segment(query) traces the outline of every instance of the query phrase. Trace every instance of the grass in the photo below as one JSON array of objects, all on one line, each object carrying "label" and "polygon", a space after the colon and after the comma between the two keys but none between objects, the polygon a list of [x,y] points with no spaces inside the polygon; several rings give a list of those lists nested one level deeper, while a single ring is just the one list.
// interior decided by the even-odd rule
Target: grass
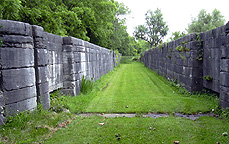
[{"label": "grass", "polygon": [[181,94],[174,89],[164,78],[160,77],[155,73],[143,66],[143,64],[135,62],[131,64],[124,64],[119,67],[114,71],[110,73],[101,80],[97,86],[90,94],[86,95],[81,95],[76,97],[72,97],[67,99],[65,104],[71,111],[75,113],[88,112],[93,112],[100,113],[104,112],[109,113],[145,113],[149,112],[158,113],[168,113],[179,112],[187,114],[190,113],[202,112],[205,113],[210,111],[218,106],[218,99],[215,97],[204,96],[185,94]]},{"label": "grass", "polygon": [[122,56],[120,62],[122,64],[130,64],[134,61],[138,60],[138,56]]},{"label": "grass", "polygon": [[[229,141],[229,136],[221,136],[225,132],[229,133],[228,128],[229,127],[228,112],[223,112],[224,117],[221,119],[213,117],[202,117],[195,121],[183,118],[173,116],[174,112],[188,113],[201,112],[206,113],[218,107],[218,98],[207,93],[203,94],[189,94],[188,92],[146,68],[141,63],[135,62],[129,64],[122,64],[106,75],[101,77],[101,79],[95,82],[93,90],[87,94],[81,94],[75,97],[67,96],[62,96],[59,91],[55,92],[51,97],[51,106],[50,111],[44,111],[39,107],[31,113],[27,112],[21,113],[14,117],[9,117],[6,125],[0,127],[0,143],[91,143],[165,143],[172,144],[174,140],[184,144],[203,143],[214,143],[218,142],[225,144]],[[84,112],[127,113],[140,113],[137,117],[131,118],[107,118],[95,116],[87,117],[76,116],[75,113],[86,113]],[[170,116],[156,119],[141,117],[141,113],[149,113],[147,112],[164,113],[170,113]],[[71,113],[62,112],[64,108],[69,109]],[[103,127],[98,123],[104,123]]]},{"label": "grass", "polygon": [[69,113],[58,113],[45,111],[41,108],[38,108],[32,112],[28,112],[28,111],[20,113],[17,115],[13,117],[9,117],[5,126],[1,126],[0,129],[0,143],[31,143],[37,141],[41,142],[49,138],[49,134],[50,134],[58,130],[57,128],[59,124],[59,123],[63,122],[67,119],[71,119],[74,115]]},{"label": "grass", "polygon": [[[209,117],[203,117],[196,121],[189,120],[182,118],[177,118],[173,117],[153,119],[151,118],[108,118],[105,119],[102,117],[93,116],[84,118],[80,117],[75,120],[65,129],[58,131],[49,139],[44,143],[93,143],[132,143],[136,144],[143,143],[153,143],[157,144],[162,143],[171,144],[175,141],[180,141],[180,143],[191,144],[197,143],[206,144],[219,142],[226,144],[229,140],[229,136],[222,136],[223,132],[228,131],[229,124],[226,122],[215,118]],[[105,123],[103,126],[97,124],[102,122]]]}]

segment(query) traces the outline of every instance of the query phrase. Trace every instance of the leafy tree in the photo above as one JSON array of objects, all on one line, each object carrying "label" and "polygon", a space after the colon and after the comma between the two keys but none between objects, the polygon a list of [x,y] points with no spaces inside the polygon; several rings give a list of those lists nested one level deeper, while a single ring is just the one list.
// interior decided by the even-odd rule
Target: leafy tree
[{"label": "leafy tree", "polygon": [[0,0],[0,19],[16,20],[19,20],[19,12],[21,8],[22,7],[21,2],[20,0]]},{"label": "leafy tree", "polygon": [[110,49],[114,50],[118,50],[124,55],[132,55],[133,49],[130,44],[132,40],[127,32],[127,28],[125,25],[125,15],[130,13],[129,9],[123,3],[119,3],[113,0],[0,0],[0,19],[6,19],[20,21],[28,23],[32,25],[38,25],[43,27],[45,31],[55,34],[63,36],[73,36]]},{"label": "leafy tree", "polygon": [[150,10],[149,9],[145,15],[146,24],[144,25],[140,25],[135,28],[134,34],[135,38],[140,39],[147,41],[150,45],[151,47],[156,46],[160,43],[161,43],[162,39],[166,36],[169,29],[168,30],[168,25],[163,20],[163,16],[160,9],[158,9],[154,11],[154,12]]},{"label": "leafy tree", "polygon": [[173,32],[171,38],[170,36],[170,41],[176,40],[186,35],[184,32],[176,31],[177,32]]},{"label": "leafy tree", "polygon": [[221,14],[219,10],[215,9],[213,10],[211,14],[206,12],[206,10],[202,9],[199,13],[197,18],[194,18],[191,23],[191,24],[188,25],[188,30],[187,28],[188,33],[199,32],[203,32],[214,29],[215,28],[222,26],[225,24],[225,20]]},{"label": "leafy tree", "polygon": [[129,49],[130,49],[130,44],[129,46],[130,41],[129,38],[129,34],[127,32],[127,27],[125,25],[125,19],[123,17],[130,13],[129,8],[127,7],[122,3],[118,3],[117,1],[113,1],[116,6],[117,9],[114,12],[115,18],[112,23],[113,25],[114,30],[112,36],[111,35],[111,40],[109,46],[112,50],[117,50],[123,55],[130,55],[131,53]]}]

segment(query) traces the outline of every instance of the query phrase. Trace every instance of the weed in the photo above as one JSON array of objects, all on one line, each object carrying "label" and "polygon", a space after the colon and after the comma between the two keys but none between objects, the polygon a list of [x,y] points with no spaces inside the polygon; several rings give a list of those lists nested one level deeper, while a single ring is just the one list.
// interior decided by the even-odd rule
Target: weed
[{"label": "weed", "polygon": [[196,39],[198,48],[198,52],[199,54],[197,58],[196,59],[200,61],[204,60],[203,59],[203,51],[202,44],[202,40],[199,34],[197,34],[197,38]]},{"label": "weed", "polygon": [[64,102],[66,98],[62,93],[61,90],[58,90],[56,91],[51,94],[50,95],[50,110],[55,112],[59,112],[57,113],[62,112],[65,108],[69,109],[68,108],[64,103]]},{"label": "weed", "polygon": [[122,56],[120,63],[121,64],[131,64],[133,61],[134,56]]},{"label": "weed", "polygon": [[212,81],[214,79],[209,75],[205,76],[202,78],[208,81]]},{"label": "weed", "polygon": [[[0,48],[3,44],[3,43],[0,37]],[[2,28],[1,24],[0,27],[1,28]],[[0,35],[1,37],[2,35],[3,34]]]},{"label": "weed", "polygon": [[87,93],[91,92],[94,86],[93,78],[90,80],[89,80],[84,76],[83,75],[80,88],[80,92],[83,94],[87,94]]},{"label": "weed", "polygon": [[162,41],[158,46],[158,49],[162,49],[164,45]]}]

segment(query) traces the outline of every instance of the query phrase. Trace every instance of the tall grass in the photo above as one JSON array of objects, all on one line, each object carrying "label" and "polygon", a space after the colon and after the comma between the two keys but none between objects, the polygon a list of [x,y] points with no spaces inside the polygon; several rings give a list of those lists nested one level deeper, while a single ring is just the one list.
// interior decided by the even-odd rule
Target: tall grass
[{"label": "tall grass", "polygon": [[92,91],[92,90],[94,86],[94,84],[93,79],[89,80],[84,76],[83,75],[82,80],[80,88],[80,91],[82,94],[86,94]]}]

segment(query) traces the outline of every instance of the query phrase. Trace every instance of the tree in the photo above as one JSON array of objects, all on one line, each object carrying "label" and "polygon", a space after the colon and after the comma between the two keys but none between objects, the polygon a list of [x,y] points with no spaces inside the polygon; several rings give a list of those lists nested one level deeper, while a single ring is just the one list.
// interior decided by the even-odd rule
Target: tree
[{"label": "tree", "polygon": [[114,30],[110,40],[109,48],[113,50],[117,50],[123,55],[130,55],[131,53],[129,49],[130,49],[130,44],[129,46],[130,41],[129,38],[129,34],[127,32],[127,27],[125,25],[125,16],[130,13],[129,8],[127,7],[122,3],[118,3],[117,1],[113,1],[117,9],[114,12],[115,18],[112,23],[113,25]]},{"label": "tree", "polygon": [[184,32],[176,31],[177,32],[173,32],[171,38],[170,36],[170,41],[173,41],[178,39],[186,35]]},{"label": "tree", "polygon": [[213,10],[211,14],[206,12],[206,10],[202,9],[199,13],[197,18],[192,19],[191,25],[190,23],[188,26],[188,30],[187,28],[188,33],[199,32],[203,32],[214,29],[215,28],[222,26],[225,24],[225,20],[221,14],[219,10],[215,9]]},{"label": "tree", "polygon": [[147,41],[150,45],[151,47],[155,46],[155,47],[160,43],[161,43],[163,38],[166,36],[169,29],[168,30],[168,25],[163,20],[163,16],[160,9],[158,9],[153,12],[150,10],[149,9],[145,15],[146,24],[144,25],[140,25],[135,28],[134,35],[136,39],[141,39]]}]

